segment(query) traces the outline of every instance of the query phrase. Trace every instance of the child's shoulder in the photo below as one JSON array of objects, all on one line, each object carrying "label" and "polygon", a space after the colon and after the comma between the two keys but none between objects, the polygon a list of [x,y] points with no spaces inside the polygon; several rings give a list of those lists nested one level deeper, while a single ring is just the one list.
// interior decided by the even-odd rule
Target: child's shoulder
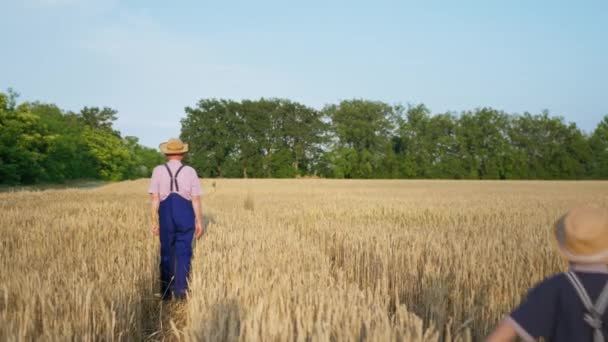
[{"label": "child's shoulder", "polygon": [[559,273],[555,273],[548,276],[537,283],[537,285],[550,286],[551,284],[560,283],[567,279],[566,275],[563,271]]},{"label": "child's shoulder", "polygon": [[560,283],[567,281],[567,277],[565,272],[558,272],[560,273],[555,273],[547,277],[539,283],[553,284]]},{"label": "child's shoulder", "polygon": [[551,294],[555,294],[565,287],[563,286],[568,284],[568,279],[565,273],[556,273],[547,277],[534,285],[529,291],[528,296],[540,293]]},{"label": "child's shoulder", "polygon": [[[548,286],[564,284],[570,284],[569,278],[567,274],[572,272],[568,271],[569,272],[562,272],[553,274],[540,281],[537,285],[545,287]],[[585,282],[597,280],[603,283],[608,280],[608,273],[587,272],[583,271],[574,270],[573,272],[576,278],[580,279],[581,282],[585,283]]]}]

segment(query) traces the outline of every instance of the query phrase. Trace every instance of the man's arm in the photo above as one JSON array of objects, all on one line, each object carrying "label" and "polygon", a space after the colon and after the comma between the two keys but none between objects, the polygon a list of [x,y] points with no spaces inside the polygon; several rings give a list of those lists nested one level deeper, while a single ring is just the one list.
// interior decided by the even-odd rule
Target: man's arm
[{"label": "man's arm", "polygon": [[201,200],[201,196],[192,196],[192,204],[195,215],[195,237],[198,239],[203,233],[203,220],[202,215]]},{"label": "man's arm", "polygon": [[158,213],[159,209],[160,199],[159,193],[151,193],[150,196],[151,200],[151,204],[152,226],[152,233],[157,236],[159,235],[159,217]]}]

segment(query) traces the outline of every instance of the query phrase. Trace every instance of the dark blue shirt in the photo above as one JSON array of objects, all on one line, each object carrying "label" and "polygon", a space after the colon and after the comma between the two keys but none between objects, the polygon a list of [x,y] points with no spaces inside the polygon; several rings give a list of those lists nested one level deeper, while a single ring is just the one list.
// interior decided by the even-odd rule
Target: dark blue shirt
[{"label": "dark blue shirt", "polygon": [[[593,329],[583,320],[586,311],[582,302],[566,275],[562,273],[553,276],[543,281],[528,292],[527,296],[517,308],[509,315],[515,324],[519,335],[525,339],[527,334],[534,339],[542,338],[546,341],[593,341]],[[594,304],[608,280],[608,274],[574,271],[585,288],[590,298]],[[603,317],[604,327],[603,325],[604,336],[608,338],[608,313],[604,313]]]}]

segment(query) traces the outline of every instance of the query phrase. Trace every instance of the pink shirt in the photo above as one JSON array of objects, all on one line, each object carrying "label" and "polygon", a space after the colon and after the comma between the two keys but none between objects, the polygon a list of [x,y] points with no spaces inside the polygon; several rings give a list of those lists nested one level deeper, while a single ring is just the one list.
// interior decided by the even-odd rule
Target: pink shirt
[{"label": "pink shirt", "polygon": [[[173,187],[173,191],[188,200],[192,200],[192,196],[200,196],[202,192],[198,176],[195,170],[189,166],[185,166],[180,172],[176,179],[179,186],[179,191],[177,191],[174,183]],[[171,192],[171,177],[166,169],[165,165],[160,165],[154,168],[150,185],[148,189],[148,193],[159,193],[161,201],[167,198]],[[170,160],[168,163],[171,172],[174,176],[182,164],[180,161],[174,160]]]}]

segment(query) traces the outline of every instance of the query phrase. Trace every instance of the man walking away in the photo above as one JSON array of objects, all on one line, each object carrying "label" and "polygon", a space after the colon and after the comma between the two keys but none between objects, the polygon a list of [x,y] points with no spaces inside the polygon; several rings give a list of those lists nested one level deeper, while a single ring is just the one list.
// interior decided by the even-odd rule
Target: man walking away
[{"label": "man walking away", "polygon": [[200,198],[201,192],[200,182],[196,171],[191,167],[181,164],[189,146],[178,139],[171,139],[164,143],[160,144],[160,150],[167,156],[167,164],[156,166],[153,172],[151,182],[148,191],[151,197],[152,209],[152,233],[156,236],[160,236],[160,259],[161,295],[164,300],[173,298],[180,299],[185,299],[192,254],[192,241],[194,236],[198,239],[203,233],[201,202]]}]

